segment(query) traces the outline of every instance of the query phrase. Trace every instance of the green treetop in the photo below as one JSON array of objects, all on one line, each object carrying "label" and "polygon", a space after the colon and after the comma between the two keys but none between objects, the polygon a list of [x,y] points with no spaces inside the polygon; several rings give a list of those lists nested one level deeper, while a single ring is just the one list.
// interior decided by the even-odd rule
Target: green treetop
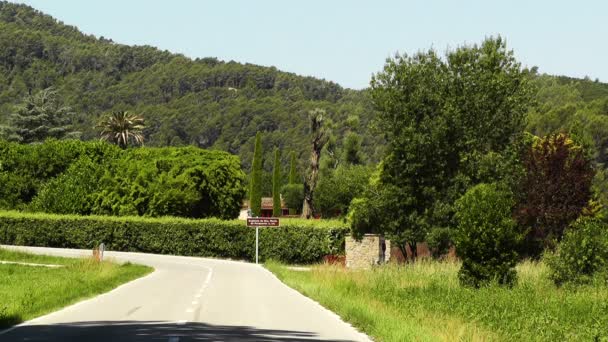
[{"label": "green treetop", "polygon": [[42,142],[47,138],[51,138],[78,137],[78,132],[70,133],[70,123],[72,115],[70,108],[59,104],[59,100],[56,91],[51,88],[47,88],[33,95],[26,96],[22,105],[18,106],[16,112],[10,116],[10,126],[7,130],[8,139],[22,143]]}]

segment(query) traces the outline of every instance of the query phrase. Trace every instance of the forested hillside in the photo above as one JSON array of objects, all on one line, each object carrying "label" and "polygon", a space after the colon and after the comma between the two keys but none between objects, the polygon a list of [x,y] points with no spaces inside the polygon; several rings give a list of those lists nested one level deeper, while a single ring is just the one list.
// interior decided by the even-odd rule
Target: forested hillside
[{"label": "forested hillside", "polygon": [[[272,67],[221,61],[215,58],[193,59],[149,46],[128,46],[115,43],[110,39],[82,34],[77,28],[66,25],[28,6],[0,2],[0,125],[5,124],[26,95],[51,87],[55,89],[62,105],[70,107],[74,117],[73,128],[81,133],[84,140],[99,137],[95,126],[101,115],[112,111],[125,110],[144,116],[146,122],[145,139],[148,146],[189,145],[224,150],[239,155],[246,171],[250,169],[255,133],[263,131],[264,169],[271,171],[272,151],[275,146],[282,150],[282,163],[286,168],[290,151],[296,152],[302,168],[309,155],[308,111],[318,107],[324,109],[333,122],[333,137],[327,147],[339,156],[347,134],[354,133],[361,137],[361,157],[366,162],[378,162],[384,144],[380,134],[372,129],[374,113],[368,90],[349,90],[331,82],[280,71]],[[592,144],[599,161],[606,162],[608,122],[608,84],[586,79],[537,75],[535,81],[537,94],[535,106],[530,109],[528,130],[539,135],[561,130],[573,131]]]},{"label": "forested hillside", "polygon": [[[335,125],[336,149],[341,144],[343,134],[353,131],[362,134],[363,152],[375,162],[377,147],[382,145],[367,128],[373,115],[367,92],[344,89],[335,83],[280,71],[273,67],[219,61],[214,58],[192,59],[148,46],[127,46],[115,43],[108,39],[84,35],[77,28],[66,25],[28,6],[0,2],[0,124],[5,124],[25,95],[50,87],[56,88],[62,105],[70,106],[75,118],[74,129],[82,132],[82,139],[96,138],[98,134],[94,127],[102,114],[116,110],[126,110],[142,115],[146,121],[146,145],[159,146],[192,144],[200,147],[225,150],[240,155],[244,168],[249,169],[253,148],[253,139],[257,131],[264,131],[265,169],[270,169],[272,147],[278,147],[285,151],[294,150],[302,160],[308,157],[308,111],[317,107],[325,109]],[[289,153],[283,153],[283,161],[286,166]]]}]

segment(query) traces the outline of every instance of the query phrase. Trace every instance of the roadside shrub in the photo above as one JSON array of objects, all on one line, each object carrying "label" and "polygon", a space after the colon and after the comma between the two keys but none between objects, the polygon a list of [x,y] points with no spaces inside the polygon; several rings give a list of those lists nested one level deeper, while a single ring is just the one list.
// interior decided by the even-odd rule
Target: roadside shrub
[{"label": "roadside shrub", "polygon": [[514,268],[518,260],[517,250],[524,235],[516,230],[516,224],[512,217],[512,210],[514,203],[511,193],[496,184],[480,184],[468,190],[456,203],[456,218],[458,223],[454,238],[456,250],[463,262],[458,274],[461,284],[468,286],[479,287],[495,280],[500,285],[512,285],[516,280],[517,276]]},{"label": "roadside shrub", "polygon": [[608,226],[603,222],[594,218],[582,218],[575,222],[567,229],[563,239],[559,245],[555,253],[549,253],[545,254],[544,259],[551,271],[550,276],[553,281],[558,285],[569,283],[582,284],[591,282],[594,276],[601,272],[607,275],[608,267]]},{"label": "roadside shrub", "polygon": [[[120,217],[56,215],[34,213],[0,212],[0,244],[92,249],[103,241],[108,250],[223,258],[252,261],[255,257],[255,229],[246,227],[245,222],[236,220],[226,221],[215,219],[200,219]],[[320,262],[326,254],[344,254],[344,237],[348,232],[348,226],[338,221],[321,222],[298,220],[281,220],[281,227],[260,229],[260,260],[274,259],[287,263],[303,264]]]}]

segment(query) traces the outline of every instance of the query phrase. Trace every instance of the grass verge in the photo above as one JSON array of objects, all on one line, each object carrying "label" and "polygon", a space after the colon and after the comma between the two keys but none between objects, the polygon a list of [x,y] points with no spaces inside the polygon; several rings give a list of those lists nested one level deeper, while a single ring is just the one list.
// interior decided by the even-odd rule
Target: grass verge
[{"label": "grass verge", "polygon": [[459,265],[455,263],[425,262],[402,266],[390,265],[367,271],[349,271],[339,267],[317,266],[310,271],[293,271],[278,263],[270,262],[265,266],[288,285],[317,301],[378,341],[604,341],[608,341],[608,288],[601,284],[573,288],[556,288],[547,277],[547,268],[542,264],[527,262],[518,266],[519,282],[513,289],[491,286],[477,290],[462,287],[458,284],[457,273]]},{"label": "grass verge", "polygon": [[5,328],[56,310],[81,300],[110,290],[124,283],[142,276],[153,271],[150,267],[126,263],[121,265],[106,261],[99,263],[92,259],[78,259],[36,255],[19,252],[11,251],[0,248],[0,260],[30,263],[52,264],[65,265],[60,268],[51,268],[10,264],[0,264],[0,329]]}]

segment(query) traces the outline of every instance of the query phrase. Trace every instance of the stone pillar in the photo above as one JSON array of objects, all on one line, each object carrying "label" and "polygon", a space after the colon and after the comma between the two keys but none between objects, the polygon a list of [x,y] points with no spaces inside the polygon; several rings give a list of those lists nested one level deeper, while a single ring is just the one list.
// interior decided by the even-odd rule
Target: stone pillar
[{"label": "stone pillar", "polygon": [[360,242],[349,236],[345,236],[346,267],[354,269],[369,269],[373,266],[387,262],[390,257],[390,241],[379,235],[373,234],[365,234]]}]

